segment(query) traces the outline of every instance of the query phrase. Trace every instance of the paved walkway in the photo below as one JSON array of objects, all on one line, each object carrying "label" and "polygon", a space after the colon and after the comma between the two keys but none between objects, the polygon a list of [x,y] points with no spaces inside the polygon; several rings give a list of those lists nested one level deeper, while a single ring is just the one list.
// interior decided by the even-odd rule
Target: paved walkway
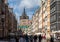
[{"label": "paved walkway", "polygon": [[46,39],[42,39],[42,41],[40,42],[47,42]]},{"label": "paved walkway", "polygon": [[9,42],[7,41],[0,41],[1,42]]}]

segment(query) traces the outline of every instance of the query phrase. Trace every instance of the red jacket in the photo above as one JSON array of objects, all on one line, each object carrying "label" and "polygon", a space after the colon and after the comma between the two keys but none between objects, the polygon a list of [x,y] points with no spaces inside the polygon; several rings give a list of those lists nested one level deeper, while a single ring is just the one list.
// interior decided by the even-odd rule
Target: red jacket
[{"label": "red jacket", "polygon": [[42,36],[42,38],[46,39],[46,36]]}]

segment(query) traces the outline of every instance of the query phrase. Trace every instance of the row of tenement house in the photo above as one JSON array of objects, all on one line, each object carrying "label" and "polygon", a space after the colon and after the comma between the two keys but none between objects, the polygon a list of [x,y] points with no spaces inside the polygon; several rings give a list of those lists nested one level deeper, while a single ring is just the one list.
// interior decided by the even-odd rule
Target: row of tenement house
[{"label": "row of tenement house", "polygon": [[[60,26],[59,25],[60,25],[60,15],[59,14],[60,13],[60,8],[59,7],[60,7],[60,0],[45,0],[45,1],[44,0],[43,1],[41,0],[41,7],[35,12],[35,14],[33,15],[33,17],[32,17],[32,25],[28,29],[29,32],[28,32],[28,34],[33,34],[33,35],[38,33],[46,33],[46,34],[50,34],[51,32],[53,32],[53,31],[59,31],[60,30]],[[29,30],[31,30],[29,31]],[[30,32],[30,31],[32,31]]]},{"label": "row of tenement house", "polygon": [[36,10],[37,11],[33,14],[32,21],[32,30],[31,27],[30,29],[31,25],[28,30],[31,29],[29,30],[33,32],[28,32],[28,34],[30,34],[34,35],[38,33],[47,33],[47,31],[50,31],[50,0],[47,0],[43,1],[41,0],[41,6],[40,8]]},{"label": "row of tenement house", "polygon": [[17,30],[17,21],[15,16],[13,12],[12,13],[12,8],[9,7],[7,3],[5,3],[5,0],[0,0],[0,38],[7,37],[8,36],[10,32],[16,32]]}]

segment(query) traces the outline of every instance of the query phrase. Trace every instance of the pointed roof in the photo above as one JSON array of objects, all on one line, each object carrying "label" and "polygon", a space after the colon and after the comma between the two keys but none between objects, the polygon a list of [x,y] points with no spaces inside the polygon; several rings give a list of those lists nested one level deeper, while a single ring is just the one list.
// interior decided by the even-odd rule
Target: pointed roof
[{"label": "pointed roof", "polygon": [[27,16],[25,11],[25,7],[22,14],[22,16]]},{"label": "pointed roof", "polygon": [[25,7],[22,14],[22,16],[20,16],[20,19],[29,19],[29,18],[26,13],[25,11]]}]

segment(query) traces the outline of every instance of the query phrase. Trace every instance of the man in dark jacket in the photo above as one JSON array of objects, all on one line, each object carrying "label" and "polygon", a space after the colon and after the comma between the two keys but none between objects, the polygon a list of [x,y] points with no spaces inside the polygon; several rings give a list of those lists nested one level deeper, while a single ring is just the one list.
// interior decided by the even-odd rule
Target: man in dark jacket
[{"label": "man in dark jacket", "polygon": [[34,42],[37,42],[37,35],[35,35],[34,38]]},{"label": "man in dark jacket", "polygon": [[51,36],[50,42],[54,42],[54,37]]},{"label": "man in dark jacket", "polygon": [[42,38],[41,34],[40,36],[39,34],[39,42],[41,42]]},{"label": "man in dark jacket", "polygon": [[25,36],[26,42],[29,42],[29,39],[27,33]]},{"label": "man in dark jacket", "polygon": [[33,36],[31,34],[30,38],[31,42],[33,42]]}]

